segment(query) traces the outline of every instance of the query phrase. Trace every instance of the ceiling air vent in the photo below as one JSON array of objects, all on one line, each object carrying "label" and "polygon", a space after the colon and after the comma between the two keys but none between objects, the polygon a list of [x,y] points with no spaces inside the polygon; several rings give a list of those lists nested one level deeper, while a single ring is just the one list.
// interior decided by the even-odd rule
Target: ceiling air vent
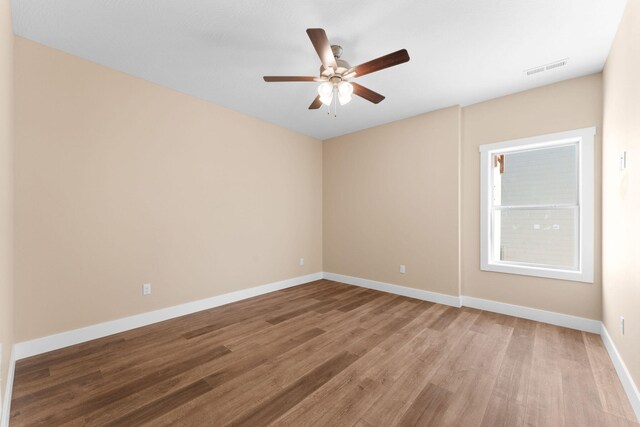
[{"label": "ceiling air vent", "polygon": [[524,72],[526,76],[530,76],[536,74],[565,66],[568,62],[568,58],[560,60],[551,63],[539,66],[525,70]]}]

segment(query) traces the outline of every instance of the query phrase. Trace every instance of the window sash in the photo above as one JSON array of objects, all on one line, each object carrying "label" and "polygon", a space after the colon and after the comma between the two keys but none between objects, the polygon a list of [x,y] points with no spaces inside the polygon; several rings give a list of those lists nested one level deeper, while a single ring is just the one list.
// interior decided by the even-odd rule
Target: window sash
[{"label": "window sash", "polygon": [[[594,221],[595,175],[595,143],[596,127],[568,131],[482,145],[478,148],[481,155],[480,181],[481,187],[480,270],[593,283],[594,267],[594,246],[595,226]],[[493,198],[494,178],[493,155],[530,150],[545,147],[559,147],[570,144],[577,144],[578,180],[578,198],[576,204],[537,204],[525,206],[502,206]],[[493,217],[495,212],[507,212],[517,209],[541,210],[568,209],[576,209],[575,224],[576,229],[575,240],[578,250],[573,253],[577,258],[578,269],[574,270],[556,266],[547,266],[540,264],[513,263],[506,261],[493,261]]]},{"label": "window sash", "polygon": [[[577,182],[575,198],[575,203],[555,203],[561,205],[567,205],[580,204],[580,138],[573,138],[569,140],[559,142],[556,144],[548,143],[532,147],[517,147],[506,149],[491,151],[490,158],[500,155],[504,155],[507,164],[506,168],[508,169],[510,165],[508,161],[508,155],[521,154],[535,152],[542,150],[559,149],[569,147],[575,147],[575,151],[576,155],[574,159],[574,165],[577,172]],[[496,194],[496,192],[502,192],[502,174],[499,167],[494,167],[491,177],[493,196],[493,206],[501,206],[501,196]],[[531,206],[546,204],[544,203],[528,205]],[[522,205],[515,204],[511,206],[526,206]]]},{"label": "window sash", "polygon": [[[558,269],[577,272],[580,271],[581,249],[581,207],[577,205],[533,205],[525,207],[520,206],[512,207],[492,207],[491,212],[491,218],[489,235],[490,243],[490,263],[511,266],[523,266],[535,268],[554,269]],[[501,230],[496,225],[496,212],[512,211],[530,211],[532,210],[574,210],[575,214],[574,233],[575,239],[573,243],[574,251],[573,262],[570,267],[550,264],[538,263],[533,263],[521,261],[509,261],[501,259],[501,245],[502,241]]]}]

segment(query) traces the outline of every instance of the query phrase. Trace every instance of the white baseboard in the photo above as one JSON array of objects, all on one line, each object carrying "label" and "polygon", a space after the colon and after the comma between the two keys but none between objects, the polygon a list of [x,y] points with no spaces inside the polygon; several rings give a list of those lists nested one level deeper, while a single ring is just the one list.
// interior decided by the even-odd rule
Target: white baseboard
[{"label": "white baseboard", "polygon": [[324,272],[323,278],[334,281],[381,291],[432,302],[457,307],[461,306],[459,297],[407,287],[366,279],[332,273]]},{"label": "white baseboard", "polygon": [[382,282],[327,272],[322,275],[326,279],[395,294],[456,307],[464,306],[532,320],[593,333],[600,333],[600,321],[527,307],[494,301],[464,296],[459,297],[416,289]]},{"label": "white baseboard", "polygon": [[632,407],[639,422],[640,422],[640,392],[633,380],[625,364],[613,342],[604,324],[602,324],[600,335],[616,370],[619,378],[628,397]]},{"label": "white baseboard", "polygon": [[9,427],[10,411],[14,376],[15,368],[15,345],[12,349],[9,364],[7,375],[5,381],[5,389],[4,394],[2,394],[3,399],[1,403],[2,405],[0,416],[0,427]]},{"label": "white baseboard", "polygon": [[536,321],[578,330],[598,334],[600,333],[601,321],[554,312],[533,308],[489,300],[466,296],[462,296],[462,305],[468,307],[507,315]]},{"label": "white baseboard", "polygon": [[323,273],[316,273],[289,279],[251,288],[212,297],[154,311],[102,323],[14,344],[15,360],[21,359],[114,334],[204,310],[220,306],[241,300],[322,279]]}]

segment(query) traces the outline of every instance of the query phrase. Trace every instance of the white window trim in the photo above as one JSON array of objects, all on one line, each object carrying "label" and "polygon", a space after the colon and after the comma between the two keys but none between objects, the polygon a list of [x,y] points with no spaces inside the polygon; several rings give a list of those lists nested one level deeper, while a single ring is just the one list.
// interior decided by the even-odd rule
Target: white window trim
[{"label": "white window trim", "polygon": [[[595,171],[594,154],[596,127],[575,130],[481,145],[479,149],[481,156],[480,180],[481,190],[481,234],[480,238],[481,248],[481,270],[593,283],[594,269],[594,191]],[[490,249],[491,213],[492,203],[491,199],[492,193],[489,188],[493,154],[549,146],[578,141],[579,171],[579,190],[578,198],[580,207],[579,228],[579,265],[578,270],[570,270],[498,263],[490,259],[491,253]]]}]

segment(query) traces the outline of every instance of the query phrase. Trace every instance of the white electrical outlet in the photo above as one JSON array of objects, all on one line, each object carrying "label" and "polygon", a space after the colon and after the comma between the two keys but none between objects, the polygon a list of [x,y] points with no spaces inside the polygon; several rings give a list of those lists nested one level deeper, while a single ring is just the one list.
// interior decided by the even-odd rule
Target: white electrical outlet
[{"label": "white electrical outlet", "polygon": [[151,294],[151,284],[149,283],[145,283],[147,284],[143,284],[143,295],[147,295]]},{"label": "white electrical outlet", "polygon": [[620,316],[620,320],[621,334],[624,335],[625,331],[624,317],[622,316]]},{"label": "white electrical outlet", "polygon": [[300,258],[299,263],[300,266],[303,266],[304,264],[304,258]]},{"label": "white electrical outlet", "polygon": [[400,270],[399,268],[400,273],[404,274],[405,272],[406,274],[406,269],[405,265],[400,265]]}]

